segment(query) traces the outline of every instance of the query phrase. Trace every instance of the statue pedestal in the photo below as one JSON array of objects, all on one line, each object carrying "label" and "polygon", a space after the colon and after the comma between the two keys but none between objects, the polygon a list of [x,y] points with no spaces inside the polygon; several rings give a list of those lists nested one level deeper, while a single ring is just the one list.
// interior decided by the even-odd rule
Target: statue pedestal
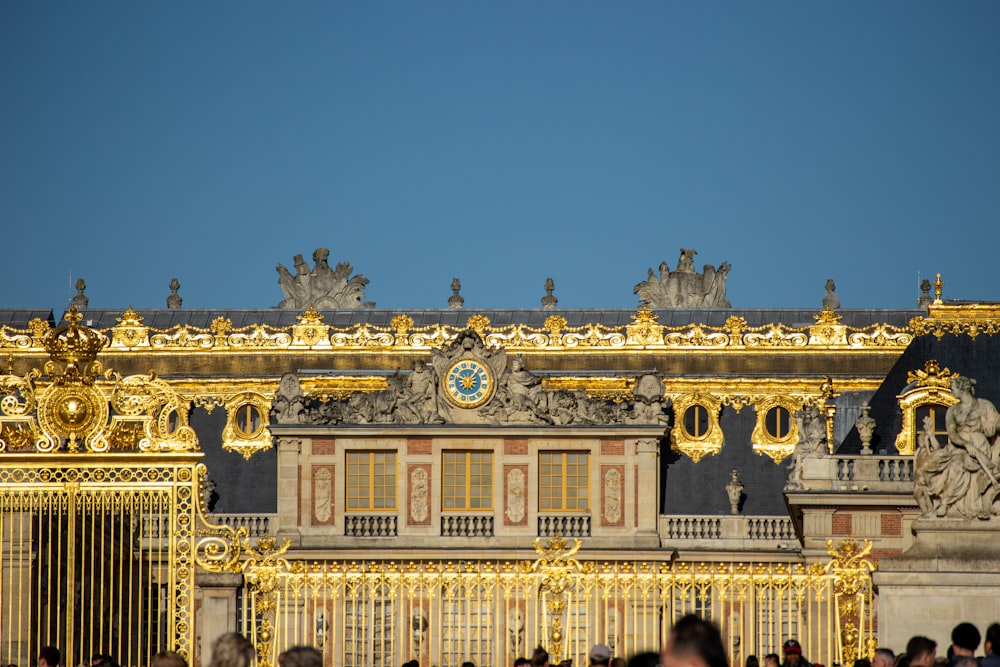
[{"label": "statue pedestal", "polygon": [[976,625],[982,632],[1000,617],[1000,518],[995,517],[988,521],[970,521],[958,519],[920,519],[913,523],[915,543],[899,556],[880,560],[873,579],[878,591],[878,643],[899,652],[905,649],[907,641],[914,635],[928,636],[938,642],[938,654],[942,656],[949,645],[952,627],[965,620]]}]

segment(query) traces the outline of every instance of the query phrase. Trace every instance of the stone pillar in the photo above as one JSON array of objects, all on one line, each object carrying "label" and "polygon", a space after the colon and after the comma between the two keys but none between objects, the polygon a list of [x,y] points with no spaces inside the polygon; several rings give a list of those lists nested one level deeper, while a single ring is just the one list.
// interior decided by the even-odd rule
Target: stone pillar
[{"label": "stone pillar", "polygon": [[239,612],[237,601],[237,590],[243,586],[242,574],[197,572],[196,577],[196,587],[201,601],[196,616],[196,642],[192,658],[191,667],[200,667],[210,664],[213,641],[223,634],[236,631]]},{"label": "stone pillar", "polygon": [[657,519],[659,511],[658,505],[660,496],[659,477],[659,439],[643,439],[636,441],[636,459],[638,463],[638,473],[636,481],[638,491],[639,505],[637,509],[638,520],[636,530],[638,536],[650,535],[657,536]]},{"label": "stone pillar", "polygon": [[277,484],[277,530],[273,531],[276,535],[292,538],[298,536],[300,523],[299,508],[299,497],[300,457],[302,445],[302,440],[297,438],[278,438],[277,448],[278,452],[277,471],[278,475]]}]

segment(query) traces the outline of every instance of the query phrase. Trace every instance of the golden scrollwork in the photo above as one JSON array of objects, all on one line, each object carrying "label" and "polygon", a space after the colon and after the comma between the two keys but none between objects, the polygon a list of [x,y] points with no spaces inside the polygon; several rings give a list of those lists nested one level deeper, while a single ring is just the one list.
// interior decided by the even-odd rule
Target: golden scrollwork
[{"label": "golden scrollwork", "polygon": [[872,657],[875,649],[876,638],[871,622],[871,611],[873,600],[871,573],[877,569],[877,562],[868,558],[872,550],[872,542],[866,539],[862,546],[855,539],[843,540],[835,549],[832,539],[825,544],[832,561],[825,568],[835,575],[834,594],[837,606],[841,645],[842,664],[851,664],[859,657]]},{"label": "golden scrollwork", "polygon": [[[697,464],[705,455],[716,455],[722,450],[724,435],[719,423],[719,414],[722,404],[720,399],[704,393],[678,395],[673,400],[675,418],[673,427],[670,431],[671,448],[688,456]],[[688,410],[692,411],[690,425],[688,418]]]},{"label": "golden scrollwork", "polygon": [[[994,306],[972,307],[934,306],[927,318],[915,318],[906,329],[879,322],[860,328],[843,325],[835,311],[820,311],[813,326],[797,328],[778,323],[750,327],[742,316],[730,316],[722,327],[693,323],[676,327],[663,325],[654,311],[645,306],[639,308],[627,325],[611,327],[596,323],[570,327],[561,315],[550,315],[540,329],[519,323],[494,327],[484,314],[472,314],[464,327],[435,324],[415,328],[412,316],[396,314],[388,327],[360,323],[343,329],[326,324],[318,311],[308,307],[291,327],[275,328],[261,323],[237,328],[225,317],[216,318],[207,329],[183,324],[160,330],[146,326],[140,313],[129,307],[118,319],[118,324],[101,333],[114,351],[187,352],[193,350],[228,352],[247,350],[341,350],[367,348],[426,349],[450,343],[465,327],[477,331],[490,345],[525,350],[602,349],[607,347],[640,351],[646,349],[738,349],[752,352],[777,347],[790,349],[904,349],[917,334],[965,333],[971,336],[1000,331],[1000,311]],[[23,331],[0,326],[0,348],[40,352],[49,324],[39,319]]]}]

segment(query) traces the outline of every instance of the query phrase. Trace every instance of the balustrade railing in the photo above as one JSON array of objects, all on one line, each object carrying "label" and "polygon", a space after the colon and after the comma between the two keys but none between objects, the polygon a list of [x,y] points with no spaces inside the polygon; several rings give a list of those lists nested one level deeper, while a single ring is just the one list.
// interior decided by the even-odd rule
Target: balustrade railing
[{"label": "balustrade railing", "polygon": [[538,537],[589,537],[591,533],[590,515],[565,515],[543,514],[538,516]]},{"label": "balustrade railing", "polygon": [[446,537],[492,537],[494,533],[494,519],[492,515],[442,514],[441,519],[441,536]]},{"label": "balustrade railing", "polygon": [[357,514],[345,516],[345,535],[352,537],[397,537],[397,517],[393,515],[366,515]]}]

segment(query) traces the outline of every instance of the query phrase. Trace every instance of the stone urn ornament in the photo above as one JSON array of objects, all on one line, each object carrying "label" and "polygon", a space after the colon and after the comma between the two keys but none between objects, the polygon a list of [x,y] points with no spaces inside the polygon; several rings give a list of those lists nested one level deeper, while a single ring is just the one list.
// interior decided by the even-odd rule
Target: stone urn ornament
[{"label": "stone urn ornament", "polygon": [[855,422],[855,426],[858,432],[862,444],[861,455],[871,455],[873,451],[870,445],[876,424],[876,420],[869,416],[870,406],[866,403],[861,407],[862,413]]},{"label": "stone urn ornament", "polygon": [[740,502],[744,488],[738,469],[731,470],[731,478],[725,488],[727,493],[730,505],[730,514],[734,515],[738,515]]}]

